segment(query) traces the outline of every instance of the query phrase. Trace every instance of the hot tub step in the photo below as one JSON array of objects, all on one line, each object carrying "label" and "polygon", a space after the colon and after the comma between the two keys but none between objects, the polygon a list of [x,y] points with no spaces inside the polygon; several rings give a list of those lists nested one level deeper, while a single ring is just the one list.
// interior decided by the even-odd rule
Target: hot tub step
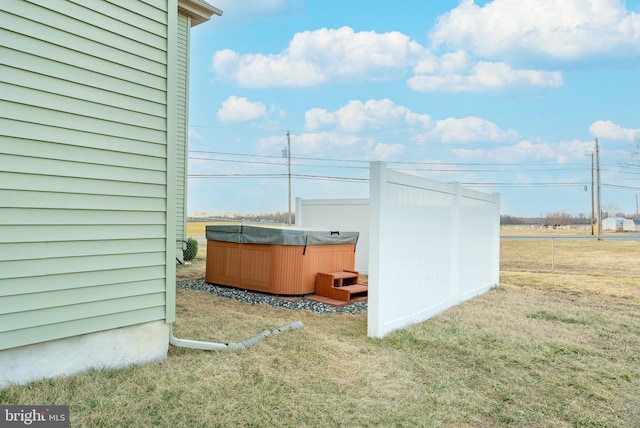
[{"label": "hot tub step", "polygon": [[359,273],[354,271],[342,271],[327,273],[318,272],[316,278],[316,286],[315,295],[346,302],[350,302],[357,298],[366,297],[368,292],[368,286],[364,284],[359,284]]}]

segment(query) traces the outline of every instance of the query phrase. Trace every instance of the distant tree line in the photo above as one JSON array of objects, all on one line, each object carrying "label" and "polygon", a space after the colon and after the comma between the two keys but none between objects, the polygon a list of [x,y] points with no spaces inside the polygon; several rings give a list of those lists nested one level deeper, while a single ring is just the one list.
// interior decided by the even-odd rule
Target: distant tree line
[{"label": "distant tree line", "polygon": [[[582,213],[574,215],[563,211],[557,211],[559,212],[549,213],[545,216],[531,217],[518,217],[505,214],[501,216],[500,221],[501,225],[532,225],[555,226],[580,225],[587,225],[591,224],[591,215]],[[637,214],[630,214],[624,213],[610,207],[605,207],[609,209],[603,209],[603,219],[609,217],[640,218]]]},{"label": "distant tree line", "polygon": [[[505,214],[500,216],[500,225],[528,225],[551,226],[584,225],[591,225],[591,215],[582,213],[572,214],[565,211],[560,211],[534,217],[522,217]],[[212,213],[202,213],[198,212],[193,216],[188,217],[188,221],[218,221],[222,220],[241,221],[259,223],[286,224],[288,221],[288,212],[263,213],[257,214],[233,213],[214,214]],[[611,217],[640,218],[637,214],[629,214],[621,212],[615,205],[609,204],[603,207],[603,218]],[[291,223],[295,225],[295,213],[291,213]]]},{"label": "distant tree line", "polygon": [[[197,213],[192,217],[188,217],[188,221],[217,221],[221,220],[242,221],[258,223],[264,223],[287,224],[289,216],[287,212],[275,212],[273,213],[247,214],[241,213],[227,213],[221,214]],[[291,223],[295,225],[295,213],[291,213]]]}]

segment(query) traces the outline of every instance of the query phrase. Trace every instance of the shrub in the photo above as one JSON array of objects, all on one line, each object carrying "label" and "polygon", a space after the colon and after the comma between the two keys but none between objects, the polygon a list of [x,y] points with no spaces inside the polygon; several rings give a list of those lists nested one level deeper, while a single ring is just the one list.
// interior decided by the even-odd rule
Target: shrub
[{"label": "shrub", "polygon": [[186,248],[183,252],[183,257],[185,261],[189,261],[194,259],[196,257],[198,250],[198,243],[195,239],[191,238],[188,238]]}]

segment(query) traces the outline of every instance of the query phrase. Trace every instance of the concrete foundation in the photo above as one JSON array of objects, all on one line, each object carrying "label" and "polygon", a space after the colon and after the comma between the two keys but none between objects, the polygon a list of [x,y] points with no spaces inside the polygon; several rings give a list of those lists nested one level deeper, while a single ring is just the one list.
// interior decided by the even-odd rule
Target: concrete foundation
[{"label": "concrete foundation", "polygon": [[68,376],[92,368],[118,368],[133,364],[137,364],[166,359],[169,343],[169,326],[163,320],[149,323],[89,334],[0,351],[0,390],[6,388],[12,384],[24,384],[37,380]]}]

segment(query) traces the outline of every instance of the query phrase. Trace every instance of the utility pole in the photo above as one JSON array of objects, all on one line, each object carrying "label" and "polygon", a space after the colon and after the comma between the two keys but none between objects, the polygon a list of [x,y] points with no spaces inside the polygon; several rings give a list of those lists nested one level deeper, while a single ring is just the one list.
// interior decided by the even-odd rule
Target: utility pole
[{"label": "utility pole", "polygon": [[599,146],[598,138],[595,139],[596,155],[596,169],[597,191],[597,217],[598,225],[597,229],[598,229],[597,239],[600,240],[602,239],[602,220],[601,197],[601,190],[600,169]]},{"label": "utility pole", "polygon": [[283,149],[282,154],[283,152],[283,157],[287,158],[288,162],[288,224],[291,225],[292,218],[291,205],[291,159],[290,136],[290,131],[287,131],[286,135],[287,139],[287,146]]},{"label": "utility pole", "polygon": [[591,234],[593,237],[594,233],[594,153],[592,153],[591,156]]}]

